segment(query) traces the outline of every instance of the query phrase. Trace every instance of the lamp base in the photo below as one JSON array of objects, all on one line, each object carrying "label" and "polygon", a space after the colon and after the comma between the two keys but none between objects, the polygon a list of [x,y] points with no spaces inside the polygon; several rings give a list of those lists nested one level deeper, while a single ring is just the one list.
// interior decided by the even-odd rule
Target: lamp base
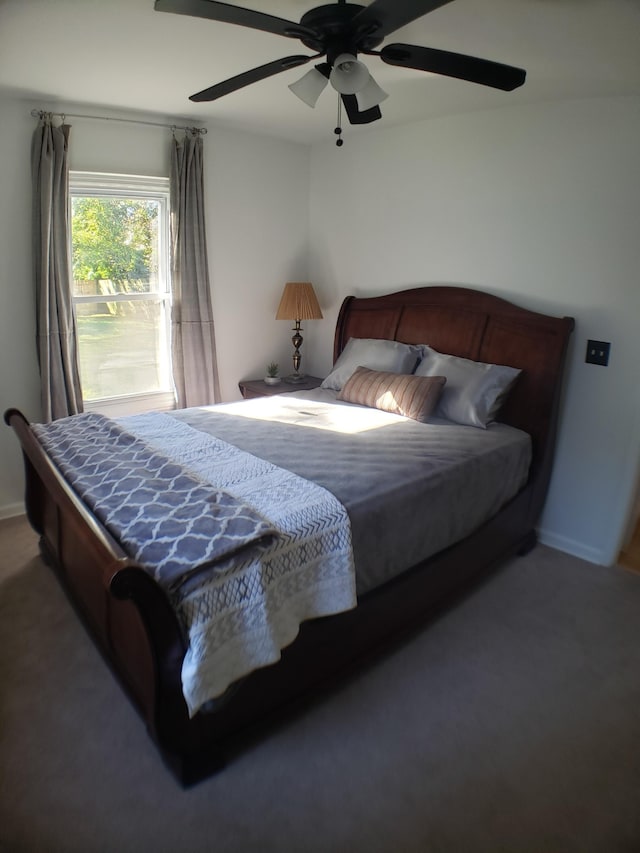
[{"label": "lamp base", "polygon": [[306,379],[306,375],[302,373],[294,373],[283,378],[284,383],[294,384],[302,382]]}]

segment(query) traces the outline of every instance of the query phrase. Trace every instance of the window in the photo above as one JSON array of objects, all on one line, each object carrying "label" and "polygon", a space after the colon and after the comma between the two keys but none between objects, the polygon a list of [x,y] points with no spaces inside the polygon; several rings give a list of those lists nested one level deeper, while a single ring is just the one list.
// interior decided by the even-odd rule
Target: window
[{"label": "window", "polygon": [[169,205],[169,179],[81,172],[71,172],[70,177],[73,294],[78,326],[79,367],[85,407],[90,410],[106,409],[122,414],[149,409],[167,409],[175,406],[170,359]]}]

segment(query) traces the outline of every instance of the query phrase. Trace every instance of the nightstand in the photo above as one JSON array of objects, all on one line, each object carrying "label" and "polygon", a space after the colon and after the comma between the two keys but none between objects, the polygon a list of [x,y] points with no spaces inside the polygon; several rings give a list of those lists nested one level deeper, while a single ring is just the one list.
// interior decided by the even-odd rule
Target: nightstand
[{"label": "nightstand", "polygon": [[270,385],[266,383],[261,379],[245,380],[239,381],[239,388],[242,394],[243,398],[248,399],[285,393],[301,390],[310,390],[319,387],[323,380],[322,378],[311,376],[305,376],[304,380],[294,383],[289,383],[283,380],[278,385]]}]

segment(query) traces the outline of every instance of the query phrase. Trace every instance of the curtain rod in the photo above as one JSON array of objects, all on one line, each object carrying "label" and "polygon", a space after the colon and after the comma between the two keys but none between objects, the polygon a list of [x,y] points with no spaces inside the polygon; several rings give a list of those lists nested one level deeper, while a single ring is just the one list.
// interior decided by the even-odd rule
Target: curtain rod
[{"label": "curtain rod", "polygon": [[171,130],[182,130],[195,132],[203,134],[207,134],[207,128],[202,128],[176,125],[172,124],[148,121],[114,117],[70,113],[54,112],[35,109],[31,110],[31,117],[38,117],[41,119],[47,116],[55,116],[63,119],[68,118],[80,118],[110,121],[116,121],[151,126],[167,128]]}]

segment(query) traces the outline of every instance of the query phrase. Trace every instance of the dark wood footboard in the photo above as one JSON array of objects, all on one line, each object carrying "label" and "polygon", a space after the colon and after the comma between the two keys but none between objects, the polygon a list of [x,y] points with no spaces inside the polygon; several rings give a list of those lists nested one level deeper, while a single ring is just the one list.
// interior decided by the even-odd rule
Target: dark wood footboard
[{"label": "dark wood footboard", "polygon": [[5,412],[5,422],[13,428],[21,442],[25,466],[26,508],[29,521],[39,535],[43,556],[55,571],[98,646],[141,713],[150,732],[156,741],[175,744],[175,732],[189,722],[181,690],[181,666],[186,648],[175,613],[163,591],[148,574],[134,564],[71,489],[44,451],[23,415],[14,408]]}]

